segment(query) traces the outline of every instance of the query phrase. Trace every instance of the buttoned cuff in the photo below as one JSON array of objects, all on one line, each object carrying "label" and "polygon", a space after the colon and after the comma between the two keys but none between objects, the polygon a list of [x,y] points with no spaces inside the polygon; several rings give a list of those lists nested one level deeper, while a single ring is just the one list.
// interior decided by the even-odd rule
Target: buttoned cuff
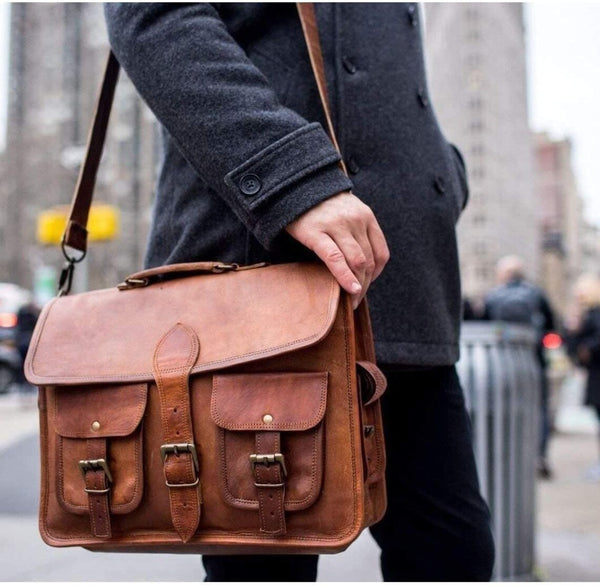
[{"label": "buttoned cuff", "polygon": [[319,123],[311,123],[294,131],[273,143],[227,174],[224,179],[228,192],[228,199],[263,246],[269,248],[276,237],[290,222],[321,201],[338,193],[352,188],[352,183],[337,164],[341,158]]}]

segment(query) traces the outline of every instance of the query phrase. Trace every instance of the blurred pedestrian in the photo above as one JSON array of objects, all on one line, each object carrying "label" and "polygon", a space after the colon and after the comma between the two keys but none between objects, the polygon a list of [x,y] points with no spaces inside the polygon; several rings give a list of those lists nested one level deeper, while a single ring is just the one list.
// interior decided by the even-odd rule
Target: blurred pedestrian
[{"label": "blurred pedestrian", "polygon": [[479,320],[483,319],[484,309],[483,304],[483,300],[480,298],[475,298],[463,297],[463,321],[468,321]]},{"label": "blurred pedestrian", "polygon": [[496,266],[496,273],[498,285],[487,294],[485,301],[484,319],[522,324],[531,326],[535,329],[536,343],[536,355],[540,378],[540,404],[541,424],[537,471],[540,478],[550,479],[553,474],[548,461],[548,445],[551,433],[549,409],[549,383],[547,373],[547,361],[544,350],[543,339],[545,334],[555,329],[555,319],[549,303],[543,291],[527,281],[522,259],[514,254],[500,258]]},{"label": "blurred pedestrian", "polygon": [[21,358],[21,365],[16,378],[17,387],[22,396],[34,391],[35,387],[29,384],[25,378],[24,371],[24,363],[36,323],[40,313],[40,309],[35,303],[30,301],[20,307],[17,313],[17,322],[15,328],[15,341],[17,349]]},{"label": "blurred pedestrian", "polygon": [[[331,109],[349,174],[340,171],[339,156],[323,128],[325,120],[296,8],[292,3],[181,4],[177,3],[106,3],[105,10],[111,44],[117,58],[162,125],[164,155],[146,260],[147,266],[201,260],[243,263],[322,260],[356,305],[368,290],[378,362],[388,377],[388,389],[382,401],[387,450],[388,509],[385,518],[371,530],[381,549],[381,567],[385,580],[489,580],[494,554],[487,507],[480,494],[465,403],[453,363],[458,359],[461,302],[455,225],[468,197],[465,168],[460,152],[443,138],[427,94],[419,11],[415,4],[315,3]],[[209,581],[289,581],[317,579],[317,556],[207,556],[202,557]]]},{"label": "blurred pedestrian", "polygon": [[[600,278],[594,275],[584,275],[578,279],[573,288],[574,299],[577,305],[573,314],[567,320],[565,324],[567,331],[566,337],[568,352],[573,361],[587,371],[587,380],[584,403],[594,409],[597,415],[599,426],[599,439],[600,437]],[[589,480],[600,481],[600,459],[598,464],[590,468],[586,475]]]}]

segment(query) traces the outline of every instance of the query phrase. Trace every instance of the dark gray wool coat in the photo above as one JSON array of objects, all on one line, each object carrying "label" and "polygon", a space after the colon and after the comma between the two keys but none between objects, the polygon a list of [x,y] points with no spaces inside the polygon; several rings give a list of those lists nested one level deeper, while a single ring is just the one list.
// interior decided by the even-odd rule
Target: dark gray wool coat
[{"label": "dark gray wool coat", "polygon": [[350,189],[372,208],[388,240],[392,259],[368,293],[379,361],[384,364],[443,365],[457,361],[460,314],[460,286],[454,225],[467,199],[465,172],[459,153],[446,141],[439,128],[427,91],[418,8],[416,4],[316,4],[316,9],[334,123],[351,178],[339,171],[337,154],[323,128],[324,118],[294,3],[147,4],[105,4],[110,41],[119,61],[163,126],[164,153],[146,262],[148,266],[195,260],[217,260],[244,263],[304,260],[312,255],[283,231],[284,227],[309,208],[341,191]]}]

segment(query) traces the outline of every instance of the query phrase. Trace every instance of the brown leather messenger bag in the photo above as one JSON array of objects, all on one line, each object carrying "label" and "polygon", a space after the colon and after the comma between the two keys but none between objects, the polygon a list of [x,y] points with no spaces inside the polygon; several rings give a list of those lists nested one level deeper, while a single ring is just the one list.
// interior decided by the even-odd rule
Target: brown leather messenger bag
[{"label": "brown leather messenger bag", "polygon": [[[87,219],[119,67],[111,53],[62,245],[69,262],[61,280],[59,295],[45,306],[36,328],[26,361],[26,378],[39,387],[42,474],[41,479],[40,531],[45,542],[53,546],[83,546],[91,550],[199,553],[330,553],[343,550],[367,527],[385,514],[385,455],[380,406],[386,382],[376,365],[366,302],[353,312],[350,300],[324,266],[313,262],[249,267],[212,261],[166,266],[135,273],[117,287],[68,296],[73,267],[87,250]],[[313,4],[297,5],[331,135],[335,146]]]}]

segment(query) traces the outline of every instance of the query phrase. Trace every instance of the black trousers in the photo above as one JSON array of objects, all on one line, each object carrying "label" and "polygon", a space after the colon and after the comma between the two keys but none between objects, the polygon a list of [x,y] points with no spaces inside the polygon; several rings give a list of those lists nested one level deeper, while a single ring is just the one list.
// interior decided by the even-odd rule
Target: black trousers
[{"label": "black trousers", "polygon": [[[488,508],[480,495],[471,440],[471,428],[458,378],[453,367],[442,367],[429,370],[386,372],[389,387],[382,400],[386,436],[388,507],[384,520],[371,528],[371,532],[381,549],[381,569],[385,581],[486,581],[490,579],[494,561],[494,549]],[[220,556],[206,555],[203,559],[208,581],[315,581],[317,574],[318,556]]]}]

